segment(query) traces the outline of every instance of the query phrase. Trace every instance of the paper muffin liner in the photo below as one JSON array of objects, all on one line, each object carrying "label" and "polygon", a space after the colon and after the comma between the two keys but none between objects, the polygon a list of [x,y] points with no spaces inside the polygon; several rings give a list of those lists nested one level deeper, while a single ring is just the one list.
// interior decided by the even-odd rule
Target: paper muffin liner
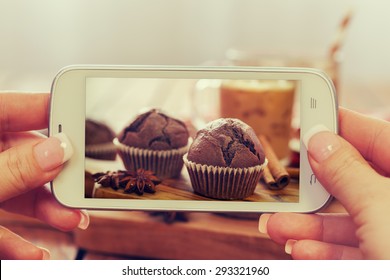
[{"label": "paper muffin liner", "polygon": [[117,147],[118,153],[124,164],[125,168],[129,171],[135,171],[140,168],[153,171],[158,178],[162,179],[178,177],[180,174],[183,167],[183,155],[188,151],[188,145],[184,147],[178,149],[164,150],[154,150],[138,148],[125,145],[116,140],[114,142]]},{"label": "paper muffin liner", "polygon": [[104,160],[114,160],[116,159],[117,151],[116,147],[114,143],[102,143],[104,144],[100,144],[86,145],[85,150],[85,155],[90,158]]},{"label": "paper muffin liner", "polygon": [[200,164],[187,160],[187,153],[183,157],[184,163],[188,171],[190,179],[194,192],[195,192],[206,197],[224,200],[238,200],[243,199],[253,194],[262,174],[264,168],[267,164],[267,160],[261,165],[245,168],[238,168],[222,167]]}]

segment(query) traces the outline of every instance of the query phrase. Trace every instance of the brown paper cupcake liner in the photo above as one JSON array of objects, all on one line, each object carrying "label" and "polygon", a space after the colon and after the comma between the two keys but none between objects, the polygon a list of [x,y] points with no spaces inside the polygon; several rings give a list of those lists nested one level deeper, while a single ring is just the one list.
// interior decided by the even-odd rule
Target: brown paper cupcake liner
[{"label": "brown paper cupcake liner", "polygon": [[243,199],[253,194],[262,174],[264,168],[267,164],[266,160],[264,164],[246,168],[239,168],[221,167],[199,164],[192,162],[187,159],[187,153],[183,157],[184,163],[188,171],[191,182],[194,192],[210,198],[226,200],[236,200]]},{"label": "brown paper cupcake liner", "polygon": [[135,171],[140,168],[153,171],[157,177],[161,179],[172,178],[179,176],[183,167],[183,155],[188,151],[188,146],[183,147],[178,149],[166,150],[159,151],[155,150],[144,149],[133,147],[127,146],[123,144],[118,141],[115,141],[117,148],[118,153],[122,160],[126,169],[130,171]]},{"label": "brown paper cupcake liner", "polygon": [[85,153],[86,157],[103,160],[115,160],[117,154],[116,147],[114,143],[103,143],[105,144],[101,144],[87,145],[85,148]]}]

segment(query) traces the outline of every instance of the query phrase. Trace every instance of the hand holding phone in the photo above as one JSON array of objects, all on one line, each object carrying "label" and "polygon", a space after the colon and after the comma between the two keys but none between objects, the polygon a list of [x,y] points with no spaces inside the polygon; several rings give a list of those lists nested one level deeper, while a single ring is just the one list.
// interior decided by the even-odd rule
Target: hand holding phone
[{"label": "hand holding phone", "polygon": [[[60,202],[70,207],[102,209],[122,209],[229,212],[269,212],[282,211],[313,212],[323,207],[331,197],[316,179],[310,168],[305,148],[300,137],[312,127],[319,124],[323,125],[333,132],[337,132],[337,110],[335,94],[331,81],[322,73],[312,69],[290,68],[164,67],[90,66],[76,66],[61,70],[54,81],[52,89],[50,133],[65,132],[72,142],[75,152],[60,175],[52,183],[53,193]],[[262,178],[268,161],[265,156],[259,165],[261,177],[253,177],[253,190],[239,196],[227,195],[229,186],[233,181],[244,188],[249,184],[245,176],[223,176],[213,168],[200,182],[194,174],[202,173],[201,166],[195,166],[192,173],[187,164],[183,165],[191,151],[191,141],[198,142],[195,132],[201,131],[207,121],[214,122],[217,118],[238,120],[251,128],[241,130],[239,145],[262,151],[252,147],[263,146],[256,136],[265,134],[282,166],[289,163],[294,152],[298,157],[299,179],[288,181],[284,189],[271,189]],[[153,144],[171,143],[174,136],[183,135],[182,124],[192,120],[194,124],[189,142],[169,149],[161,148],[162,152],[147,153],[138,147],[130,149],[123,139],[123,132],[136,131],[147,122],[152,129],[138,140],[151,143],[145,135],[152,135]],[[138,110],[143,109],[136,100],[152,98],[149,105],[167,107],[178,102],[171,99],[173,91],[180,92],[177,96],[192,109],[188,120],[182,120],[169,110],[163,118],[172,123],[173,136],[159,135],[159,118],[149,119]],[[224,153],[229,157],[226,146],[220,145],[213,149],[200,148],[198,153],[213,160]],[[105,123],[105,130],[91,139],[86,132],[93,122],[103,131],[101,123]],[[165,166],[176,165],[176,171],[167,176],[159,172]],[[206,188],[220,188],[217,196],[201,191],[196,185]],[[224,128],[218,132],[216,139],[220,139],[229,129]],[[108,139],[105,145],[91,143],[97,139]],[[211,173],[216,174],[217,183],[209,184]],[[215,85],[214,94],[210,94],[210,85]],[[114,153],[113,161],[105,157]],[[148,177],[137,185],[138,180],[142,177]],[[139,162],[148,161],[146,167]],[[191,99],[195,92],[197,100]],[[212,106],[213,110],[204,110]],[[99,156],[91,157],[91,153]]]}]

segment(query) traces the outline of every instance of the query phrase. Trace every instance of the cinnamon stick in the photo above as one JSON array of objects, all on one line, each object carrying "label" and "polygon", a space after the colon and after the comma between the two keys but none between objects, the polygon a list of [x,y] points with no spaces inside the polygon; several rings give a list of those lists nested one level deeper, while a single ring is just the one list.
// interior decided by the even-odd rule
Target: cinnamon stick
[{"label": "cinnamon stick", "polygon": [[273,189],[277,189],[279,188],[276,182],[274,177],[272,175],[268,166],[268,165],[264,168],[262,177],[264,181],[268,187],[268,188]]},{"label": "cinnamon stick", "polygon": [[[264,149],[265,155],[268,160],[268,164],[267,166],[270,172],[266,171],[263,174],[263,179],[266,183],[269,189],[278,190],[285,188],[289,184],[290,180],[290,176],[284,167],[280,162],[275,153],[272,147],[264,135],[261,135],[258,137]],[[264,179],[264,175],[268,176],[271,175],[273,176],[275,184],[274,182],[273,184],[271,179]]]}]

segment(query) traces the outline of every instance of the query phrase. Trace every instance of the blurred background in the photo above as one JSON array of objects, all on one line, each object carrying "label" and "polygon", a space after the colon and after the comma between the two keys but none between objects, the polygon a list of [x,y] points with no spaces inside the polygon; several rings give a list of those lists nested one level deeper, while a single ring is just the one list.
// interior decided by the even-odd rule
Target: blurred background
[{"label": "blurred background", "polygon": [[[390,27],[389,2],[384,0],[371,1],[367,0],[343,1],[298,0],[294,1],[272,0],[153,0],[80,1],[74,0],[61,1],[39,0],[35,1],[21,0],[0,0],[0,90],[33,91],[49,91],[52,79],[60,68],[70,64],[141,64],[192,65],[225,63],[229,49],[283,57],[296,57],[308,59],[327,57],[335,40],[339,45],[337,60],[339,64],[338,83],[341,105],[363,112],[386,112],[390,103],[389,99],[390,39],[385,34]],[[339,36],[342,21],[351,10],[351,16],[343,36]]]},{"label": "blurred background", "polygon": [[[340,104],[351,109],[390,120],[390,37],[386,35],[390,27],[390,2],[383,0],[326,0],[212,0],[58,0],[0,0],[0,91],[14,91],[49,92],[54,77],[61,68],[71,64],[191,65],[221,65],[232,64],[274,66],[286,65],[320,67],[328,73],[336,83]],[[284,248],[272,242],[257,231],[257,217],[253,220],[234,220],[206,213],[189,213],[189,223],[171,225],[157,222],[145,213],[128,212],[90,211],[91,223],[88,230],[63,233],[35,221],[0,213],[0,223],[39,245],[51,249],[53,259],[69,259],[78,258],[91,259],[114,258],[110,253],[131,255],[135,258],[197,259],[212,258],[275,259],[291,258],[284,253]],[[343,212],[337,204],[325,210],[331,212]],[[86,256],[85,249],[90,250]]]}]

